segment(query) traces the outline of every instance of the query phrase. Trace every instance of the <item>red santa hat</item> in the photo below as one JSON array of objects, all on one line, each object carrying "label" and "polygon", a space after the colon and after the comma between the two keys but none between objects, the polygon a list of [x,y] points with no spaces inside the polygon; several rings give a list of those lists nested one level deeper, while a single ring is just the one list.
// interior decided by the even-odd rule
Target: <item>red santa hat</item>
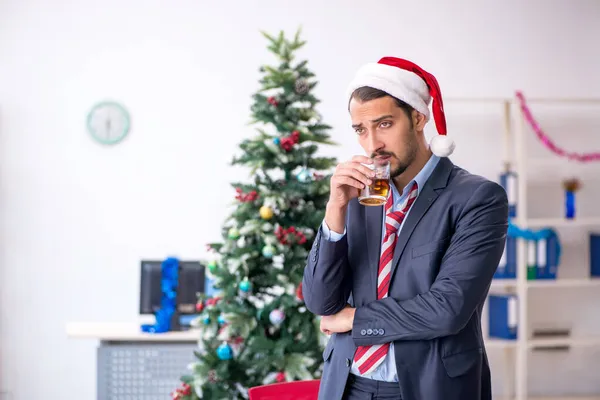
[{"label": "red santa hat", "polygon": [[359,69],[348,87],[348,99],[356,89],[366,86],[381,90],[403,101],[425,116],[427,122],[430,118],[429,105],[432,99],[432,111],[438,134],[431,139],[430,146],[432,153],[440,157],[448,157],[455,149],[455,142],[446,135],[446,123],[441,92],[437,81],[435,77],[414,63],[403,59],[392,57],[383,57],[376,63],[369,63]]}]

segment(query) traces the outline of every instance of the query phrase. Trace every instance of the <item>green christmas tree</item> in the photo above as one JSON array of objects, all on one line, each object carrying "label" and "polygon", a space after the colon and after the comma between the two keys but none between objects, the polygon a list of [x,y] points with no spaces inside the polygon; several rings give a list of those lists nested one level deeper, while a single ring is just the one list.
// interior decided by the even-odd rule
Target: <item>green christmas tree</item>
[{"label": "green christmas tree", "polygon": [[242,165],[250,169],[248,183],[232,183],[237,193],[231,214],[222,228],[223,242],[209,245],[215,257],[207,266],[218,294],[211,298],[200,296],[198,308],[201,315],[197,322],[202,334],[197,359],[191,366],[191,375],[182,377],[182,386],[174,394],[174,398],[185,400],[198,399],[246,399],[248,387],[284,381],[315,379],[320,377],[322,365],[322,336],[319,331],[317,318],[308,311],[303,302],[301,284],[308,254],[317,231],[324,217],[325,206],[329,195],[329,172],[336,163],[336,159],[316,156],[320,145],[332,143],[328,134],[330,126],[324,124],[316,108],[319,101],[312,93],[317,83],[315,76],[307,67],[307,60],[295,62],[295,54],[304,44],[298,30],[293,40],[287,39],[282,31],[276,37],[263,32],[269,43],[268,49],[277,57],[278,65],[261,67],[260,90],[253,95],[252,124],[256,126],[256,136],[240,143],[241,154],[233,158],[232,165]]}]

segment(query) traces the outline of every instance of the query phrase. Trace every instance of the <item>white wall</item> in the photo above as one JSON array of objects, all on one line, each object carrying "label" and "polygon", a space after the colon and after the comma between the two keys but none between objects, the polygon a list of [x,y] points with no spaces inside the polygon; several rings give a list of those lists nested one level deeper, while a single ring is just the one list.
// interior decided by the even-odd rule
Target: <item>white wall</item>
[{"label": "white wall", "polygon": [[[599,3],[593,0],[517,2],[477,2],[319,1],[287,2],[277,1],[203,2],[184,0],[173,2],[124,0],[80,1],[3,0],[0,4],[0,241],[1,359],[0,389],[12,391],[14,400],[75,398],[92,399],[95,395],[95,342],[67,340],[64,329],[67,321],[132,321],[137,317],[138,271],[140,258],[160,258],[173,254],[189,259],[204,256],[204,244],[217,238],[233,194],[227,182],[247,176],[227,166],[237,143],[252,133],[247,123],[251,94],[258,88],[259,64],[271,61],[259,29],[275,32],[282,28],[291,33],[301,24],[308,44],[302,54],[321,81],[317,94],[323,101],[320,108],[341,146],[326,151],[343,159],[359,150],[349,126],[343,97],[346,84],[357,66],[387,54],[412,59],[437,75],[445,96],[510,96],[517,88],[532,96],[600,96],[600,58],[597,52]],[[449,131],[459,144],[454,161],[471,170],[495,179],[501,168],[502,122],[499,108],[448,103]],[[583,351],[558,364],[557,355],[534,355],[532,370],[546,369],[553,374],[531,379],[533,392],[598,391],[598,354]],[[133,131],[126,141],[111,149],[94,143],[85,130],[85,115],[95,102],[109,97],[123,102],[132,113]],[[502,373],[499,354],[492,352],[495,388],[501,391]],[[600,323],[598,307],[578,313],[588,326]],[[566,132],[559,138],[562,145],[583,147]],[[594,148],[600,150],[597,134]]]}]

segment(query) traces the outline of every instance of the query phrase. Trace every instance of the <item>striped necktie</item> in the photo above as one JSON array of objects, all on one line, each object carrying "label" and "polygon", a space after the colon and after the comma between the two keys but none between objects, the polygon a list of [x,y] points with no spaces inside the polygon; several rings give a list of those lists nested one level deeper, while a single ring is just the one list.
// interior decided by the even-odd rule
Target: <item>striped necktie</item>
[{"label": "striped necktie", "polygon": [[[388,296],[388,292],[391,275],[391,269],[394,251],[398,236],[398,231],[408,211],[416,199],[418,191],[418,187],[416,181],[412,186],[408,195],[402,206],[400,211],[391,211],[393,203],[393,195],[390,194],[385,207],[386,216],[385,225],[385,233],[381,249],[380,261],[378,271],[377,298],[382,299]],[[369,374],[375,370],[385,358],[389,349],[390,343],[383,343],[385,344],[358,346],[354,357],[354,361],[361,375]]]}]

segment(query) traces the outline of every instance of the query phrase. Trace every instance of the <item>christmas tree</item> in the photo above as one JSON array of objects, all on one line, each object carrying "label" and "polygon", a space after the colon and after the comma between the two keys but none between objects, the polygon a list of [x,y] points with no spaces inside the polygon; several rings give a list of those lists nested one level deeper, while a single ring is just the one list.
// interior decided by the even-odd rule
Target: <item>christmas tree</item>
[{"label": "christmas tree", "polygon": [[320,378],[322,363],[322,340],[317,318],[308,311],[303,302],[301,284],[307,257],[318,228],[323,220],[325,207],[329,194],[329,172],[336,163],[336,159],[316,156],[320,144],[332,144],[328,133],[330,126],[324,124],[316,108],[319,101],[312,93],[317,83],[315,76],[307,67],[307,60],[295,62],[295,53],[304,46],[299,29],[291,41],[282,32],[274,36],[262,32],[268,41],[268,49],[276,56],[278,66],[261,66],[260,90],[252,96],[251,116],[257,133],[240,144],[241,154],[233,157],[232,164],[249,167],[248,183],[237,182],[232,184],[236,192],[232,213],[222,228],[223,242],[208,245],[214,259],[208,263],[208,272],[218,293],[212,297],[200,296],[197,309],[201,313],[196,324],[202,332],[191,375],[182,377],[182,386],[172,396],[178,399],[244,399],[250,387],[277,382]]}]

